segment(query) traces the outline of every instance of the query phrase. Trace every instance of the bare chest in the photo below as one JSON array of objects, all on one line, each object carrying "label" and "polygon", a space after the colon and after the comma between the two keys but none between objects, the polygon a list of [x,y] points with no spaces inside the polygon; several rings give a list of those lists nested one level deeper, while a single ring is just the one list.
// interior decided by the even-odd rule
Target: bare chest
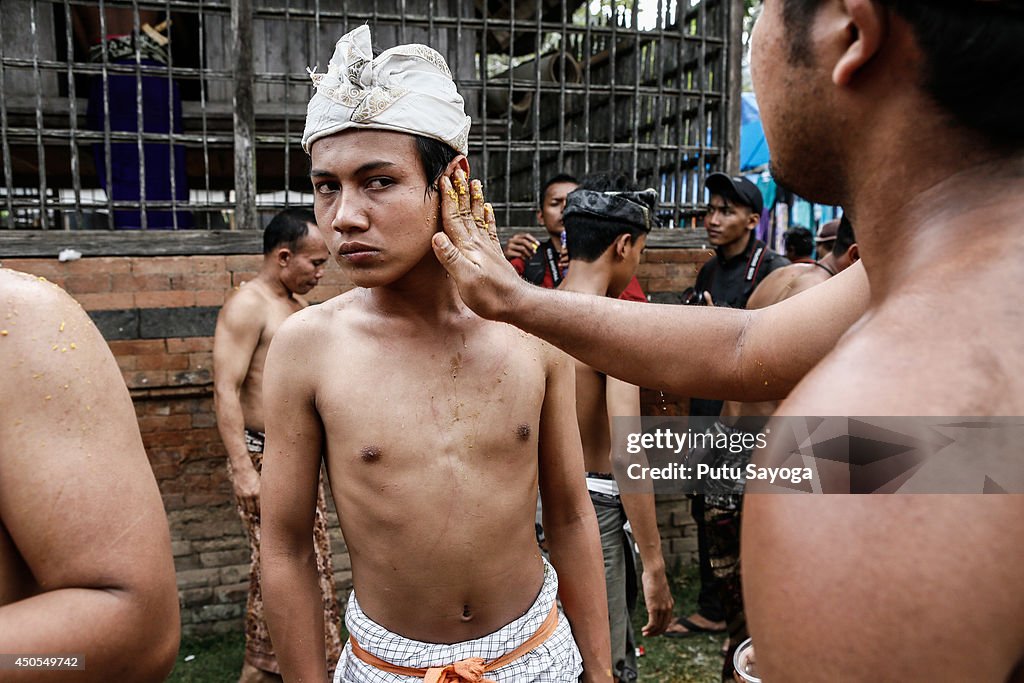
[{"label": "bare chest", "polygon": [[546,371],[535,343],[519,343],[518,335],[511,339],[501,336],[472,340],[457,338],[430,342],[421,340],[376,341],[350,346],[336,361],[330,361],[329,377],[317,388],[316,405],[324,426],[331,467],[386,469],[393,478],[403,472],[413,476],[427,476],[435,465],[470,475],[482,475],[490,469],[536,462],[540,416],[545,394]]}]

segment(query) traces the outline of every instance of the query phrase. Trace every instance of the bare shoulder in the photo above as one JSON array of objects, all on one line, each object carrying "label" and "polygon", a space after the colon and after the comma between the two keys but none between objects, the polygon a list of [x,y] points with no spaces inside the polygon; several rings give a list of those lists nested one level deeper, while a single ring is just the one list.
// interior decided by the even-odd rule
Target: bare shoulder
[{"label": "bare shoulder", "polygon": [[894,299],[869,312],[841,338],[834,350],[802,380],[776,414],[804,415],[1020,415],[1024,407],[1024,340],[1012,317],[989,314],[983,303],[953,306],[939,293],[927,296],[907,296]]},{"label": "bare shoulder", "polygon": [[271,347],[279,353],[281,349],[310,350],[330,336],[335,336],[344,332],[345,328],[350,326],[363,309],[359,290],[352,290],[322,303],[310,305],[288,316],[282,323],[275,333]]},{"label": "bare shoulder", "polygon": [[[58,359],[73,358],[77,367],[86,360],[92,362],[96,344],[102,344],[102,351],[106,351],[106,346],[86,313],[76,301],[58,286],[41,278],[10,270],[0,269],[0,355],[19,359],[17,363],[11,365],[12,370],[25,369],[28,361],[36,371],[53,366]],[[67,353],[82,351],[69,357]]]},{"label": "bare shoulder", "polygon": [[788,298],[828,279],[828,275],[821,267],[808,263],[789,264],[768,274],[757,287],[748,301],[747,308],[752,309],[763,308]]},{"label": "bare shoulder", "polygon": [[228,296],[221,310],[220,317],[239,321],[255,319],[259,320],[265,317],[268,298],[255,281],[249,281],[234,289]]}]

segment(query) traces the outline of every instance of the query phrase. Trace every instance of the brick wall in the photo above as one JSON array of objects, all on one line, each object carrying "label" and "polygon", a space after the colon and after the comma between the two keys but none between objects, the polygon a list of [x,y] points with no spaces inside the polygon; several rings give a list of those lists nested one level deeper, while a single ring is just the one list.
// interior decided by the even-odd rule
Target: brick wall
[{"label": "brick wall", "polygon": [[[239,631],[247,590],[248,548],[233,503],[225,466],[225,453],[216,428],[212,394],[212,335],[217,312],[229,290],[254,277],[263,257],[249,254],[221,256],[88,257],[66,263],[40,258],[3,259],[3,266],[47,278],[66,289],[87,310],[108,341],[133,398],[142,437],[168,513],[185,633]],[[655,302],[679,302],[683,289],[690,285],[708,252],[684,249],[649,249],[639,269],[640,282]],[[657,503],[668,567],[691,562],[697,550],[685,498],[667,497]],[[335,576],[342,598],[351,587],[350,562],[331,507]],[[681,414],[681,398],[644,390],[643,399],[647,414]],[[332,297],[348,288],[338,269],[332,266],[310,296],[314,303]]]}]

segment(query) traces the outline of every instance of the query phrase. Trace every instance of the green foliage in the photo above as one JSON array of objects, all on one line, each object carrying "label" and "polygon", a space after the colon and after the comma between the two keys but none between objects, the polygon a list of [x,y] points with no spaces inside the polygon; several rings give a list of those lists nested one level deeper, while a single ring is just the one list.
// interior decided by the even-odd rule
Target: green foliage
[{"label": "green foliage", "polygon": [[[244,635],[240,626],[238,631],[227,634],[195,637],[183,637],[175,665],[168,680],[169,683],[220,683],[237,680],[242,666],[244,651]],[[191,655],[193,659],[189,661],[184,660]]]},{"label": "green foliage", "polygon": [[[645,648],[645,655],[638,659],[639,680],[661,683],[719,683],[723,661],[720,650],[725,638],[723,634],[698,635],[687,638],[669,638],[662,636],[647,638],[640,636],[640,630],[646,622],[647,615],[641,600],[633,621],[639,644]],[[673,571],[669,579],[675,601],[675,614],[685,616],[694,612],[699,586],[699,578],[696,564],[681,570]]]}]

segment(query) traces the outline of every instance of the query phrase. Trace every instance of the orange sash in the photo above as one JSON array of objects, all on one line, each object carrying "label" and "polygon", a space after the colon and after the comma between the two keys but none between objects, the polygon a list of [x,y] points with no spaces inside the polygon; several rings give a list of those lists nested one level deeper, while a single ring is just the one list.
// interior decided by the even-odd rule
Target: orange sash
[{"label": "orange sash", "polygon": [[536,633],[518,647],[502,656],[488,662],[478,657],[465,659],[443,667],[418,668],[393,665],[364,650],[350,634],[351,651],[358,659],[383,671],[400,675],[423,678],[425,683],[496,683],[492,680],[483,678],[483,674],[496,670],[523,656],[545,642],[556,630],[558,622],[557,602],[554,602],[550,612]]}]

